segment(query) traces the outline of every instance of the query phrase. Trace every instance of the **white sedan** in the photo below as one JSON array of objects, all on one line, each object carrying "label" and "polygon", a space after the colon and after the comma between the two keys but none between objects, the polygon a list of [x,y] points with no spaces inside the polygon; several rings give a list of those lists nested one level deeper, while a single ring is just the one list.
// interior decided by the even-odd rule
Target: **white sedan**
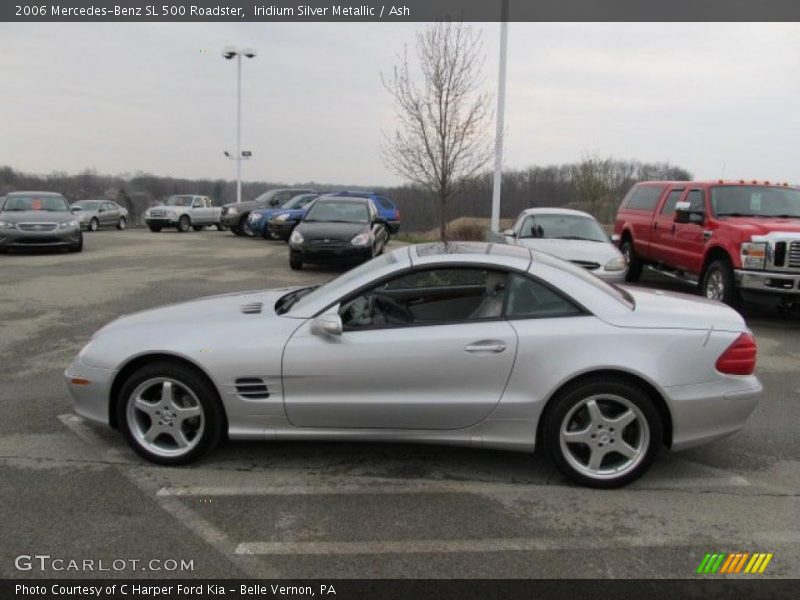
[{"label": "white sedan", "polygon": [[715,440],[741,429],[755,405],[762,386],[754,375],[757,346],[739,314],[722,304],[691,296],[615,287],[569,263],[529,249],[502,244],[438,243],[401,248],[376,258],[322,286],[237,293],[206,298],[120,317],[97,332],[64,373],[79,415],[118,429],[137,453],[154,462],[171,465],[194,461],[224,439],[297,440],[346,440],[441,443],[532,452],[539,443],[566,477],[592,487],[618,487],[644,474],[662,447],[678,450]]},{"label": "white sedan", "polygon": [[581,211],[557,208],[534,208],[525,210],[520,214],[512,228],[503,232],[507,243],[545,252],[571,262],[586,269],[605,280],[620,283],[624,282],[627,269],[627,264],[622,254],[593,216]]}]

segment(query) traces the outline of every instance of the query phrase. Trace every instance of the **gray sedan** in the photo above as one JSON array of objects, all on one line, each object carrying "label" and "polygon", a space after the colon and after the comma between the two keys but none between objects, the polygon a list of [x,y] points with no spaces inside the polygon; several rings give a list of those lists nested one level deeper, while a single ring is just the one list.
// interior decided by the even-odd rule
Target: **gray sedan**
[{"label": "gray sedan", "polygon": [[66,248],[73,252],[80,252],[83,247],[83,238],[78,222],[69,209],[69,204],[61,194],[50,192],[13,192],[8,194],[0,210],[0,253],[12,248],[30,248],[41,247]]},{"label": "gray sedan", "polygon": [[82,229],[90,231],[96,231],[101,227],[115,227],[119,230],[123,230],[127,229],[128,212],[125,208],[112,201],[104,200],[81,200],[71,204],[71,210],[76,217],[80,224]]},{"label": "gray sedan", "polygon": [[97,332],[64,373],[79,415],[118,429],[137,453],[158,464],[177,465],[197,459],[224,438],[259,440],[346,440],[441,443],[531,452],[540,444],[565,476],[591,487],[619,487],[646,472],[662,447],[678,450],[717,440],[742,428],[763,389],[755,375],[756,343],[739,314],[724,305],[692,296],[612,286],[570,263],[529,249],[501,244],[439,243],[405,247],[378,257],[322,286],[227,294],[123,316]]}]

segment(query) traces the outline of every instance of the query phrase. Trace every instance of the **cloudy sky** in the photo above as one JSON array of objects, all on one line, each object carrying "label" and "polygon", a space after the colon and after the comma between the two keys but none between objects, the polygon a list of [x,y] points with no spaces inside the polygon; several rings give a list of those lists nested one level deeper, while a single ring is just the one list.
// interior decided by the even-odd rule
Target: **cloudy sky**
[{"label": "cloudy sky", "polygon": [[[244,166],[244,178],[285,182],[314,181],[370,185],[400,182],[376,155],[381,130],[393,127],[392,105],[379,80],[422,24],[4,24],[0,24],[0,163],[33,173],[92,169],[111,174],[142,172],[183,177],[234,178],[234,166],[221,154],[235,145],[235,65],[221,57],[220,49],[227,44],[256,47],[260,55],[243,65],[243,148],[252,150],[256,158]],[[751,178],[798,181],[800,174],[797,148],[800,131],[800,26],[791,24],[554,24],[512,23],[509,29],[506,165],[513,168],[574,161],[588,154],[671,162],[687,168],[700,178]],[[483,36],[487,58],[484,73],[487,89],[496,87],[499,24],[475,24]]]}]

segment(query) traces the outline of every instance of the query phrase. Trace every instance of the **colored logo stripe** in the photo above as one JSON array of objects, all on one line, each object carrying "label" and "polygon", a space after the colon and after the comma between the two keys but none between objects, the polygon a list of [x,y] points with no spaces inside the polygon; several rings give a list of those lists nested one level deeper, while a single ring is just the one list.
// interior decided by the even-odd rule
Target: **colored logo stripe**
[{"label": "colored logo stripe", "polygon": [[773,553],[759,553],[737,552],[728,554],[719,552],[717,553],[706,553],[696,571],[699,574],[737,574],[742,572],[749,574],[763,574],[767,566],[773,557]]}]

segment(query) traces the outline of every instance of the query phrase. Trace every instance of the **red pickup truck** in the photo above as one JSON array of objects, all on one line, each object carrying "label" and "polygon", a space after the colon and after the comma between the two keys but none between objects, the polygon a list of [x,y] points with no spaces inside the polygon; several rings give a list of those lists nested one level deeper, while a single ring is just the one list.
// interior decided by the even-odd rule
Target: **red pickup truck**
[{"label": "red pickup truck", "polygon": [[772,295],[785,307],[800,304],[800,189],[786,185],[752,181],[676,182],[653,181],[637,183],[626,195],[619,208],[615,223],[621,251],[628,261],[627,281],[637,281],[645,265],[669,275],[697,283],[703,295],[736,306],[743,300],[758,300]]}]

